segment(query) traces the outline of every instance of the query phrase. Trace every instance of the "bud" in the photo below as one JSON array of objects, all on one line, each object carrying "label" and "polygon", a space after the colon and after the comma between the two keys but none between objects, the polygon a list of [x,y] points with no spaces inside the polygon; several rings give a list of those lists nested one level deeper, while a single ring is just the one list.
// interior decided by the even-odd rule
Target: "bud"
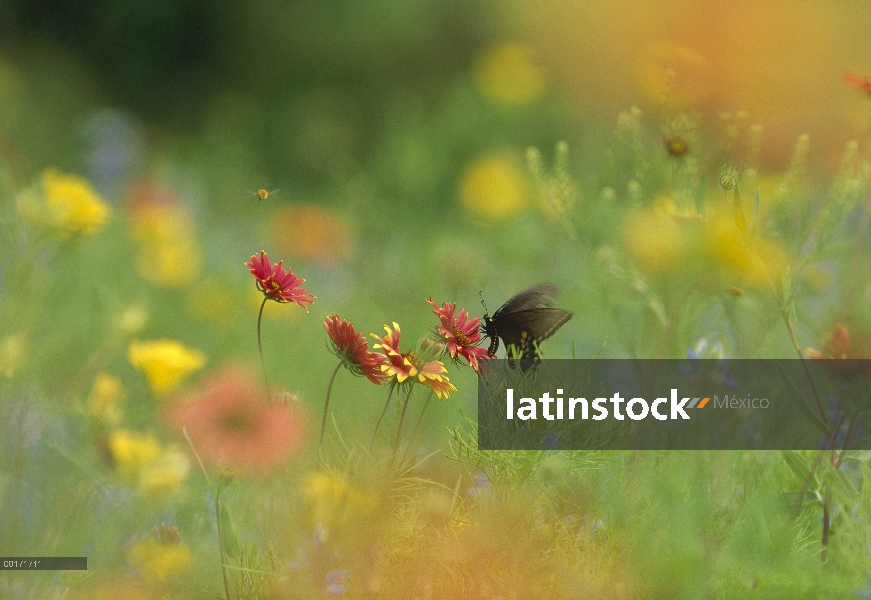
[{"label": "bud", "polygon": [[719,170],[718,177],[718,185],[725,191],[729,191],[737,187],[741,174],[737,167],[733,165],[726,165]]}]

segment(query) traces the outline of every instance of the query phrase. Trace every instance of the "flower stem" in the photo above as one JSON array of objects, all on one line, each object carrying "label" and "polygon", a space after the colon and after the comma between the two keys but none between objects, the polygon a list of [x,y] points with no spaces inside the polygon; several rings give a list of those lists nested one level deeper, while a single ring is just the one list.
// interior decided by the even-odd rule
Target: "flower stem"
[{"label": "flower stem", "polygon": [[224,551],[222,539],[221,522],[221,515],[220,490],[220,486],[217,492],[214,496],[214,500],[216,513],[218,539],[219,551],[221,559],[221,567],[226,600],[230,600],[229,588],[224,558]]},{"label": "flower stem", "polygon": [[343,363],[344,362],[340,361],[333,372],[328,385],[326,396],[319,443],[319,450],[322,445],[324,438],[329,404],[332,386],[339,370]]},{"label": "flower stem", "polygon": [[261,329],[262,314],[268,297],[264,296],[264,299],[259,310],[257,325],[257,332],[259,353],[260,355],[267,395],[267,399],[271,404],[272,397],[267,374],[263,352],[262,348]]},{"label": "flower stem", "polygon": [[403,404],[397,429],[396,437],[394,442],[392,455],[394,458],[397,453],[401,437],[401,433],[406,412],[409,403],[413,388],[410,387]]},{"label": "flower stem", "polygon": [[219,498],[221,491],[220,482],[216,490],[212,490],[212,484],[201,458],[196,449],[187,431],[186,427],[182,426],[182,431],[183,435],[192,451],[213,495],[216,514],[218,542],[222,573],[226,600],[230,600],[229,588],[224,559],[224,553],[221,528],[221,506]]},{"label": "flower stem", "polygon": [[435,394],[431,389],[426,400],[413,430],[412,431],[411,436],[400,460],[400,464],[403,463],[415,439],[424,415],[433,396]]},{"label": "flower stem", "polygon": [[370,446],[370,453],[373,451],[375,442],[377,435],[378,430],[392,398],[393,391],[395,386],[391,386],[388,395],[385,405],[378,419],[373,433],[373,437]]}]

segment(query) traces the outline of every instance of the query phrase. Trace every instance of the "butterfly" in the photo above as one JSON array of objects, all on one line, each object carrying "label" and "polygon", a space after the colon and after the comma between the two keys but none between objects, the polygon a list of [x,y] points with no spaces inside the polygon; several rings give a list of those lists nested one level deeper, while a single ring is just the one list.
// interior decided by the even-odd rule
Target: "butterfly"
[{"label": "butterfly", "polygon": [[573,313],[552,307],[558,289],[553,283],[542,283],[523,290],[512,297],[495,312],[491,318],[488,313],[484,315],[480,332],[491,339],[488,354],[493,357],[498,349],[500,337],[506,347],[513,346],[520,352],[521,359],[538,359],[536,345],[551,336],[564,324],[572,318]]}]

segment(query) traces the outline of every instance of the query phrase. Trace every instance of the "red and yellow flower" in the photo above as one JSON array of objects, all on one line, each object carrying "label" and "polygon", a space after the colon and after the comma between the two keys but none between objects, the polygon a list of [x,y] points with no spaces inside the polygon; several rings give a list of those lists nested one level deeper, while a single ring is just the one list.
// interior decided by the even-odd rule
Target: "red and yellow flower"
[{"label": "red and yellow flower", "polygon": [[445,303],[441,307],[431,299],[427,299],[427,303],[435,309],[431,312],[440,318],[440,324],[436,326],[437,332],[446,344],[449,353],[452,359],[456,360],[458,356],[464,357],[477,374],[479,360],[486,360],[488,356],[487,349],[477,346],[481,339],[480,328],[480,318],[469,319],[469,314],[465,309],[461,309],[455,317],[456,303]]},{"label": "red and yellow flower", "polygon": [[398,324],[393,322],[393,330],[385,325],[386,336],[382,338],[374,334],[370,334],[381,343],[373,345],[376,349],[380,347],[386,358],[387,362],[381,366],[381,370],[388,378],[395,377],[398,384],[409,380],[420,383],[430,388],[442,401],[457,390],[445,375],[447,371],[443,364],[439,360],[426,361],[419,359],[412,349],[402,353],[399,348],[401,331]]},{"label": "red and yellow flower", "polygon": [[387,362],[383,354],[369,351],[367,342],[364,336],[356,331],[352,324],[336,315],[327,317],[323,325],[329,337],[333,352],[338,357],[350,371],[356,375],[367,377],[372,382],[380,385],[388,376],[382,372],[381,367]]},{"label": "red and yellow flower", "polygon": [[303,307],[308,313],[308,308],[304,304],[313,304],[314,296],[300,286],[306,281],[297,277],[290,268],[284,270],[282,260],[275,264],[271,264],[266,251],[261,251],[260,256],[252,255],[250,263],[244,263],[256,280],[257,287],[264,294],[267,299],[282,303],[294,302]]}]

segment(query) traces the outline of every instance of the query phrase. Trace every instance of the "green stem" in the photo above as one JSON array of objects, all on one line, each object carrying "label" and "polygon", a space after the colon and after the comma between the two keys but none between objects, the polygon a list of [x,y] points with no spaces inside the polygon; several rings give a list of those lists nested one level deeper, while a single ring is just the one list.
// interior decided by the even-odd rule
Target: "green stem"
[{"label": "green stem", "polygon": [[395,457],[398,450],[405,415],[412,393],[413,387],[409,387],[409,390],[404,401],[401,412],[393,447],[391,462],[393,457]]},{"label": "green stem", "polygon": [[409,441],[403,454],[400,460],[400,464],[403,463],[415,439],[424,415],[433,396],[434,392],[430,390],[424,405],[410,437]]},{"label": "green stem", "polygon": [[261,329],[262,314],[268,297],[264,296],[264,299],[259,310],[257,325],[257,332],[259,353],[260,355],[267,395],[267,399],[271,404],[272,397],[267,374],[263,352],[262,348]]},{"label": "green stem", "polygon": [[221,489],[219,484],[216,492],[213,488],[212,484],[201,458],[196,449],[187,431],[186,427],[182,426],[182,433],[191,449],[213,495],[215,506],[217,525],[218,542],[222,573],[225,590],[225,596],[226,600],[230,600],[229,588],[224,559],[224,552],[222,540],[221,523],[221,507],[219,499]]},{"label": "green stem", "polygon": [[370,453],[373,451],[375,442],[380,425],[385,415],[391,401],[395,385],[391,385],[386,402],[382,411],[376,423],[376,426],[373,433],[373,437],[370,446]]},{"label": "green stem", "polygon": [[339,370],[343,363],[344,362],[340,361],[333,372],[330,380],[328,386],[325,403],[322,421],[321,434],[320,432],[319,449],[322,446],[324,438],[329,404],[332,386]]},{"label": "green stem", "polygon": [[221,504],[219,499],[220,493],[220,486],[214,496],[217,524],[217,529],[219,550],[221,561],[221,566],[223,581],[225,589],[225,596],[226,600],[230,600],[229,587],[224,558],[224,550],[222,541],[221,518]]}]

